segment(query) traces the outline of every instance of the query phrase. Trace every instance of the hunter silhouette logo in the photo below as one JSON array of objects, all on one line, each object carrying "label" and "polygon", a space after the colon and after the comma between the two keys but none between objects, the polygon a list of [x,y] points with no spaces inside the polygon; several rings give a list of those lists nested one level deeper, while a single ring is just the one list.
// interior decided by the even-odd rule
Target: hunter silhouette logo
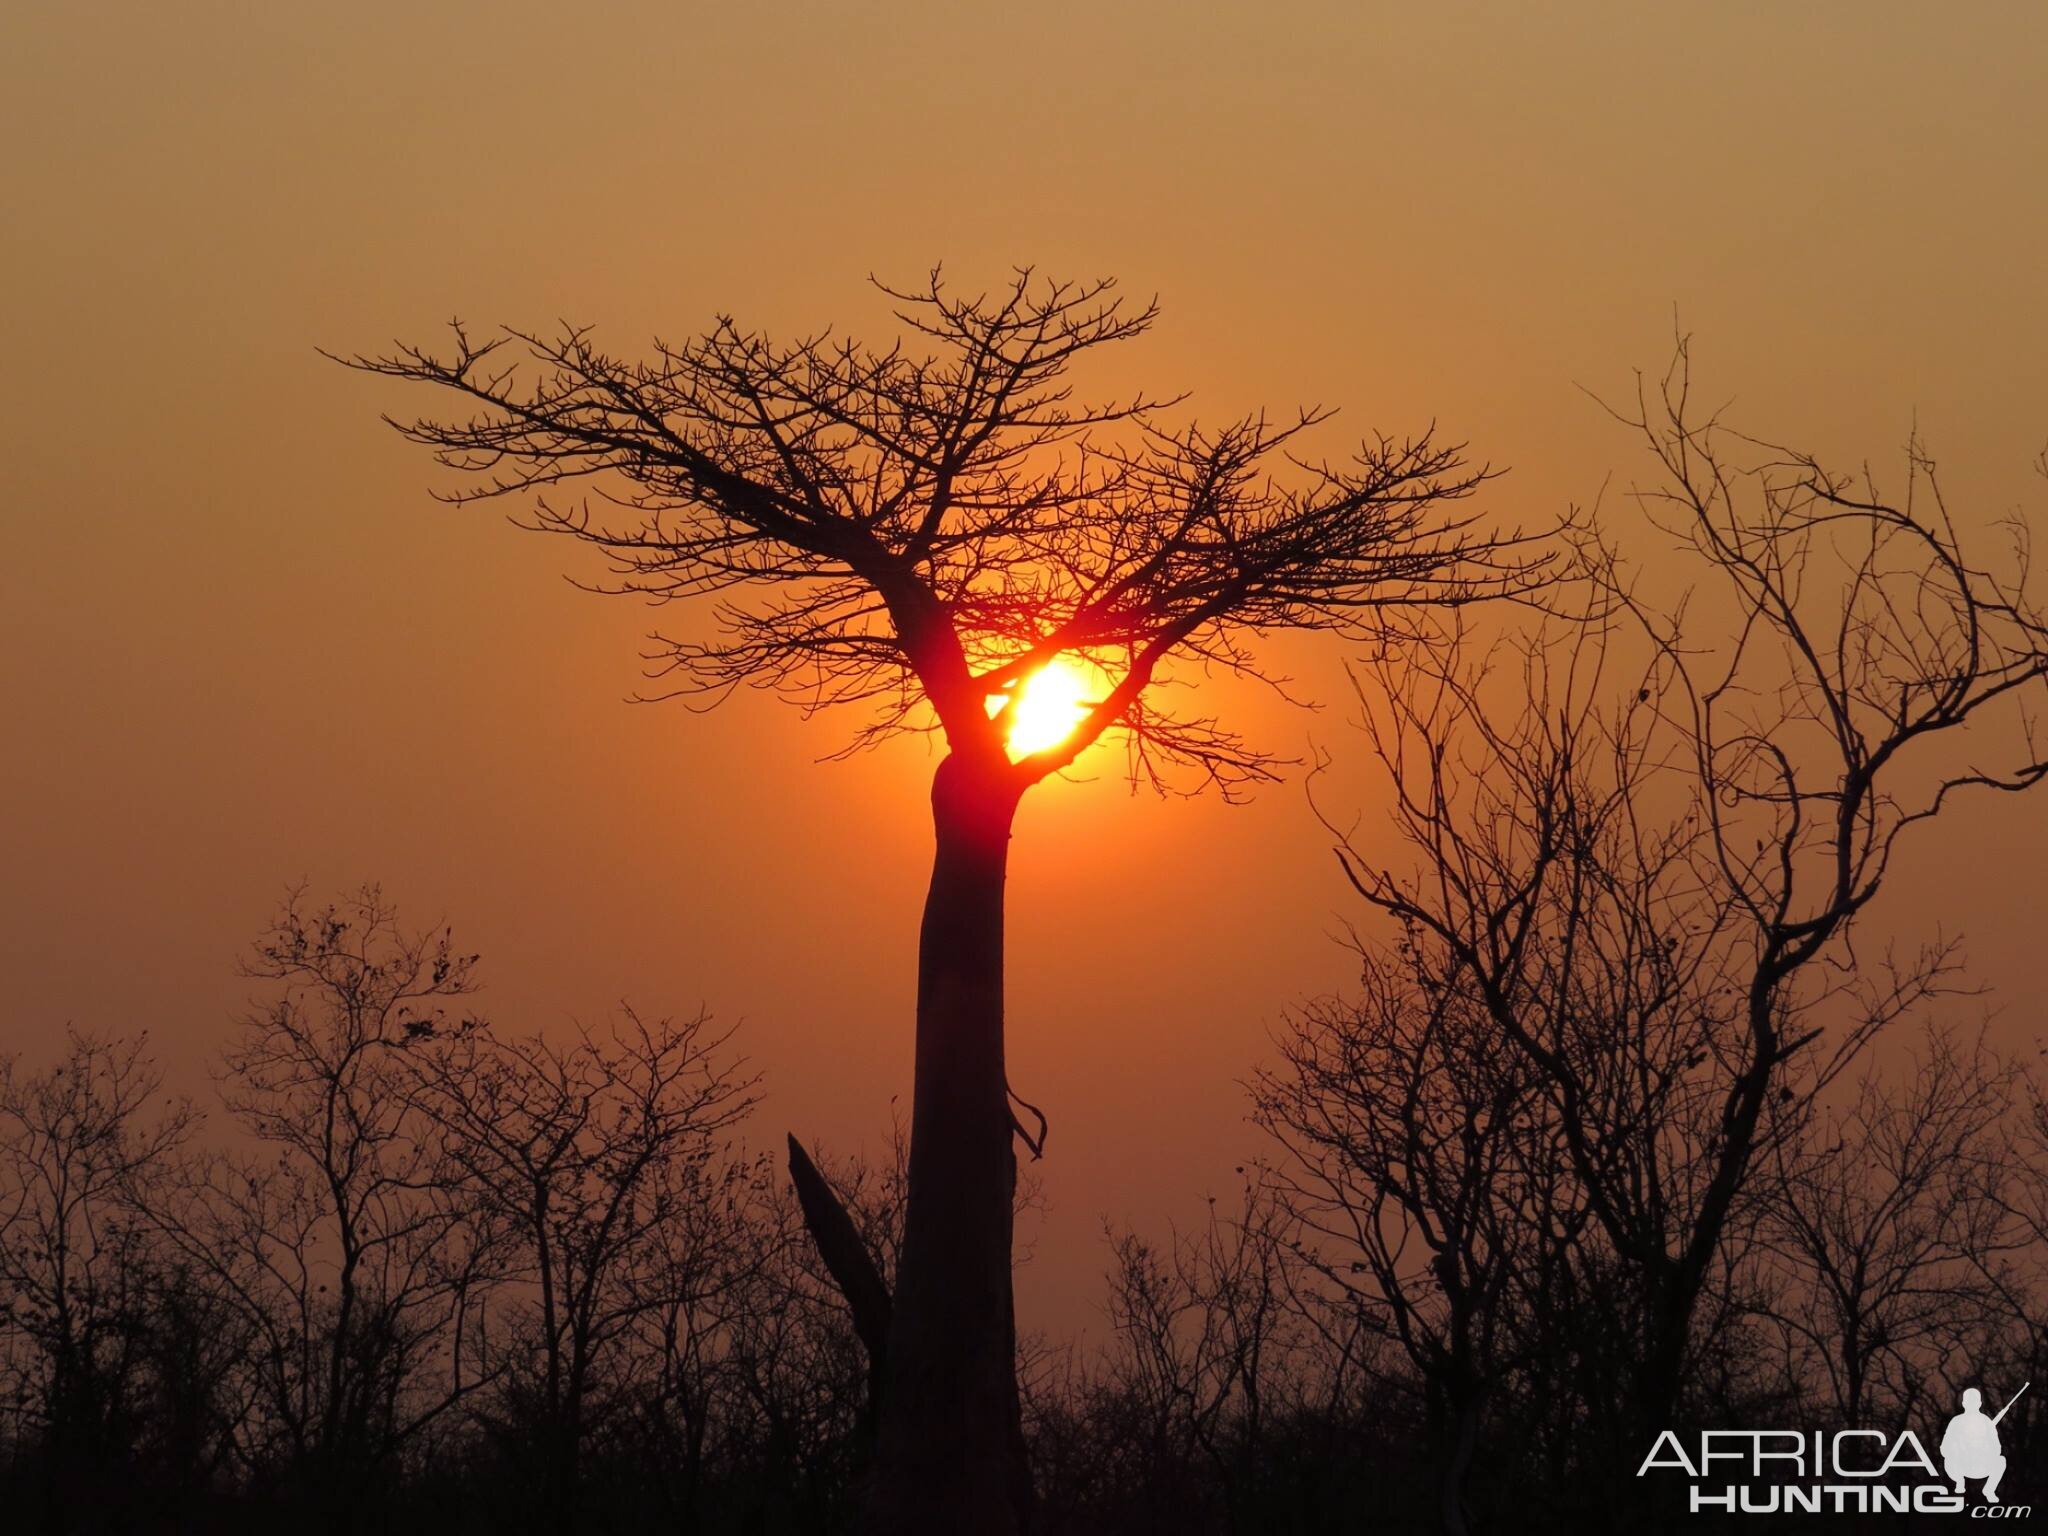
[{"label": "hunter silhouette logo", "polygon": [[[1911,1427],[1893,1431],[1876,1428],[1701,1430],[1691,1445],[1674,1429],[1661,1431],[1636,1475],[1680,1473],[1686,1478],[1688,1512],[1730,1515],[1966,1515],[1973,1519],[2026,1519],[2032,1507],[2001,1502],[1999,1488],[2008,1466],[1997,1426],[2030,1387],[2030,1381],[2013,1393],[1995,1415],[1983,1412],[1983,1393],[1975,1386],[1962,1391],[1959,1412],[1949,1419],[1938,1446],[1940,1466]],[[1981,1482],[1982,1501],[1972,1503],[1967,1484]]]},{"label": "hunter silhouette logo", "polygon": [[2031,1384],[2027,1382],[2012,1396],[1994,1417],[1981,1412],[1982,1394],[1975,1386],[1964,1391],[1961,1400],[1962,1411],[1950,1420],[1939,1447],[1945,1473],[1951,1479],[1958,1494],[1966,1494],[1966,1480],[1983,1479],[1983,1497],[1990,1504],[2000,1503],[1997,1489],[2007,1467],[1997,1428],[1999,1422]]}]

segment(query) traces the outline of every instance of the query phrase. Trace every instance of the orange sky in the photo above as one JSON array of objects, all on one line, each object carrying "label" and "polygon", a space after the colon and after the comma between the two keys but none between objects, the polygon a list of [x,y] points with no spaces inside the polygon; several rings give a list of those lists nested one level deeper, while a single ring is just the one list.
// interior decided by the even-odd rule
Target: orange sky
[{"label": "orange sky", "polygon": [[[1739,422],[1839,458],[1892,455],[1916,414],[1955,496],[1980,516],[2048,501],[2027,467],[2048,436],[2048,28],[2035,5],[1717,4],[861,6],[13,5],[0,18],[3,552],[0,562],[0,967],[11,1039],[36,1051],[66,1022],[149,1030],[192,1087],[240,992],[229,962],[287,882],[380,879],[415,917],[448,913],[485,959],[490,1010],[520,1028],[600,1015],[614,1000],[736,1017],[772,1092],[759,1130],[877,1143],[908,1072],[912,947],[927,851],[920,747],[819,766],[844,733],[752,696],[711,717],[627,704],[645,612],[577,594],[559,579],[573,551],[428,502],[429,466],[373,419],[404,398],[315,356],[427,335],[438,322],[594,320],[615,349],[701,326],[719,308],[780,331],[879,320],[864,274],[911,278],[942,257],[966,281],[1024,260],[1162,295],[1162,327],[1092,377],[1103,393],[1190,388],[1205,416],[1323,401],[1345,408],[1331,436],[1438,421],[1513,473],[1490,492],[1504,516],[1536,522],[1639,468],[1628,440],[1578,392],[1662,363],[1677,305],[1708,393],[1736,397]],[[1104,781],[1035,792],[1022,815],[1012,880],[1012,1081],[1052,1117],[1047,1216],[1021,1293],[1027,1325],[1091,1322],[1102,1218],[1191,1219],[1253,1148],[1238,1087],[1286,1003],[1344,980],[1345,893],[1297,781],[1244,808],[1134,800]],[[2040,1031],[2040,884],[2048,822],[2040,801],[1961,818],[1918,848],[1876,923],[1963,930],[2014,1047]],[[1263,739],[1338,753],[1337,801],[1369,807],[1372,788],[1338,711],[1310,718],[1258,704]],[[1301,674],[1328,698],[1337,653],[1308,647]]]}]

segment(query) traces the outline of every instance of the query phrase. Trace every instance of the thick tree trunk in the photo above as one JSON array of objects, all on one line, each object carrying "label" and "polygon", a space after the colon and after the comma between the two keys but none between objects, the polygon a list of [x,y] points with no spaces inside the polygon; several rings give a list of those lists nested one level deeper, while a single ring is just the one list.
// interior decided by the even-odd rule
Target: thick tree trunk
[{"label": "thick tree trunk", "polygon": [[875,1474],[866,1525],[877,1536],[1010,1536],[1021,1529],[1030,1500],[1019,1427],[1012,1292],[1012,1207],[1015,1167],[1004,1060],[1003,939],[1007,847],[1018,793],[1005,773],[977,768],[957,754],[941,763],[932,790],[937,851],[921,929],[908,1204],[887,1345]]}]

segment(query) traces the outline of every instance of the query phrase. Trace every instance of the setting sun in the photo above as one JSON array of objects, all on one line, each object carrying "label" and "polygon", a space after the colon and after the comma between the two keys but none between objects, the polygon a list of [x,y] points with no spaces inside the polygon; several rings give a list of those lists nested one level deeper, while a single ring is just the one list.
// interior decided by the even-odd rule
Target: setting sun
[{"label": "setting sun", "polygon": [[1006,739],[1012,756],[1022,758],[1060,743],[1075,729],[1090,708],[1090,680],[1077,665],[1059,657],[1029,675],[1006,708]]}]

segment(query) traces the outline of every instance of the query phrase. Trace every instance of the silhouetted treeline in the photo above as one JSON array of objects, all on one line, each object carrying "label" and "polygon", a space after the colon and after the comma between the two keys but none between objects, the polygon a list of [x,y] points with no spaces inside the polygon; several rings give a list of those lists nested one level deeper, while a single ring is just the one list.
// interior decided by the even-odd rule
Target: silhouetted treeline
[{"label": "silhouetted treeline", "polygon": [[[778,1167],[738,1138],[755,1086],[729,1039],[704,1020],[620,1019],[565,1042],[504,1037],[466,1010],[475,964],[443,934],[408,934],[374,890],[328,908],[289,902],[246,965],[263,994],[220,1059],[219,1106],[240,1136],[204,1134],[196,1111],[165,1099],[144,1041],[74,1036],[60,1060],[0,1074],[0,1221],[4,1221],[4,1499],[23,1530],[155,1530],[827,1532],[848,1516],[868,1443],[868,1364]],[[1442,984],[1370,957],[1361,995],[1300,1010],[1252,1095],[1273,1152],[1199,1231],[1107,1234],[1106,1343],[1093,1351],[1032,1341],[1022,1361],[1040,1529],[1050,1532],[1298,1532],[1637,1528],[1649,1440],[1640,1347],[1655,1290],[1605,1232],[1562,1145],[1558,1100]],[[1913,1426],[1931,1446],[1964,1385],[2048,1379],[2048,1292],[2038,1265],[2048,1231],[2048,1110],[2039,1080],[1967,1031],[1929,1029],[1909,1060],[1827,1095],[1789,1098],[1750,1168],[1686,1342],[1676,1423],[1742,1427]],[[1691,1142],[1715,1130],[1649,1075],[1610,1093],[1609,1111],[1654,1122],[1663,1162],[1631,1176],[1682,1180]],[[901,1215],[901,1161],[825,1165],[887,1272]],[[2025,1502],[2048,1455],[2027,1399],[2004,1421],[2009,1502]]]},{"label": "silhouetted treeline", "polygon": [[[620,1020],[566,1042],[502,1037],[463,1010],[474,962],[441,935],[406,934],[373,889],[330,908],[288,903],[246,965],[265,994],[222,1057],[218,1083],[234,1151],[203,1147],[191,1109],[159,1103],[159,1075],[141,1042],[73,1036],[64,1058],[37,1072],[10,1061],[0,1082],[0,1222],[4,1222],[5,1496],[33,1527],[59,1530],[273,1528],[321,1530],[569,1528],[825,1529],[844,1505],[866,1365],[813,1261],[784,1178],[729,1138],[752,1104],[752,1082],[707,1020]],[[884,1174],[853,1166],[833,1170],[861,1212],[887,1219]]]}]

